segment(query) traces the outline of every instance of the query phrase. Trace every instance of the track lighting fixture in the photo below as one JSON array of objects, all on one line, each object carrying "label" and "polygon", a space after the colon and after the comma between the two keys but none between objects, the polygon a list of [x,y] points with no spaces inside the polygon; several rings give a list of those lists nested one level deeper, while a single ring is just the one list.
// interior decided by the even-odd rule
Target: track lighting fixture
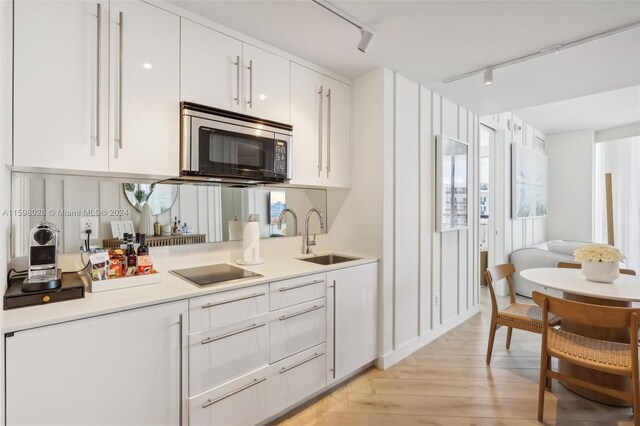
[{"label": "track lighting fixture", "polygon": [[485,86],[493,85],[493,70],[540,57],[550,54],[556,54],[563,50],[567,49],[604,38],[640,27],[640,20],[630,24],[599,33],[586,37],[568,42],[554,45],[529,54],[518,57],[504,62],[498,63],[460,75],[443,80],[443,83],[447,84],[456,81],[470,77],[479,74],[483,73],[483,82]]},{"label": "track lighting fixture", "polygon": [[356,20],[324,0],[310,0],[314,3],[320,6],[326,10],[341,18],[356,27],[360,30],[361,38],[359,43],[357,47],[359,51],[365,53],[369,47],[374,37],[374,32]]},{"label": "track lighting fixture", "polygon": [[486,69],[483,74],[483,82],[485,86],[488,86],[493,84],[493,71],[490,67],[489,69]]}]

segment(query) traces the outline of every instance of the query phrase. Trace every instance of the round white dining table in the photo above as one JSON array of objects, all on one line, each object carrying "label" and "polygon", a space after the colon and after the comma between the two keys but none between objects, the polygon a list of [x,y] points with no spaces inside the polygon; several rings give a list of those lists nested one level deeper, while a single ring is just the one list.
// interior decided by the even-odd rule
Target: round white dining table
[{"label": "round white dining table", "polygon": [[588,281],[582,274],[581,269],[557,268],[534,268],[524,270],[520,272],[521,277],[545,287],[577,295],[629,302],[636,301],[640,301],[640,277],[622,274],[616,279],[614,283],[600,283]]},{"label": "round white dining table", "polygon": [[[622,274],[612,283],[601,283],[588,281],[582,274],[581,269],[558,268],[534,268],[520,271],[521,277],[547,288],[562,291],[564,299],[593,304],[621,307],[631,307],[631,302],[640,301],[640,278],[635,276]],[[559,372],[596,384],[626,392],[631,390],[631,380],[627,377],[614,375],[582,367],[559,359],[558,364]],[[562,320],[561,329],[577,334],[598,339],[620,342],[629,343],[629,329],[610,328],[605,324],[601,327],[586,327],[580,324]],[[567,383],[561,383],[568,389],[578,394],[594,401],[617,406],[630,406],[629,402],[608,396],[598,392]],[[543,294],[545,289],[540,289]]]}]

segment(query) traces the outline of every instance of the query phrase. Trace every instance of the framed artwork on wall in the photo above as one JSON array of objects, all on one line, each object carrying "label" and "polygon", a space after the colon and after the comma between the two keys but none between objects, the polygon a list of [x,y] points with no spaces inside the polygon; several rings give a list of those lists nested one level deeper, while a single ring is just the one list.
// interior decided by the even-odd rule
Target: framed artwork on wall
[{"label": "framed artwork on wall", "polygon": [[548,163],[547,156],[543,154],[532,150],[520,144],[512,144],[512,219],[521,219],[547,216],[548,212]]},{"label": "framed artwork on wall", "polygon": [[436,139],[436,203],[437,231],[442,232],[468,228],[468,144],[455,139],[440,135]]}]

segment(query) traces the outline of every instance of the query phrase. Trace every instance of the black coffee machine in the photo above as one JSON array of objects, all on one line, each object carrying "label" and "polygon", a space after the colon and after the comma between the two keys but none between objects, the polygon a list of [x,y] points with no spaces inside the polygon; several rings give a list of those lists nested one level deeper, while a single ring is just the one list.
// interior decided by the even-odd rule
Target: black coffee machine
[{"label": "black coffee machine", "polygon": [[55,289],[60,287],[62,283],[62,273],[58,267],[59,230],[55,225],[49,222],[39,222],[31,231],[29,241],[29,264],[28,275],[25,279],[22,285],[23,292],[31,292]]}]

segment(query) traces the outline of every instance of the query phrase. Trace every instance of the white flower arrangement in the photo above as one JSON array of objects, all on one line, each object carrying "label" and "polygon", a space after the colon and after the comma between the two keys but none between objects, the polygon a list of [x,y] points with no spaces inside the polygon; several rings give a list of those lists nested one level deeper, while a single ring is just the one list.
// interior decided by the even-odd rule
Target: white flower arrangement
[{"label": "white flower arrangement", "polygon": [[613,263],[622,261],[626,257],[617,248],[607,245],[586,245],[574,251],[575,261],[586,262],[602,262]]}]

